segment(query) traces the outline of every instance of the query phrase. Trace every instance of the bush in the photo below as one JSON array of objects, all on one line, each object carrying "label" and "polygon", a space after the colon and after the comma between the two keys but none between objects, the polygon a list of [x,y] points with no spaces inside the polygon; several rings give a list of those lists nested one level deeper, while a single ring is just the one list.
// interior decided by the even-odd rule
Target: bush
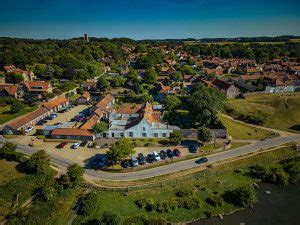
[{"label": "bush", "polygon": [[226,191],[223,196],[224,199],[228,202],[233,204],[237,206],[243,207],[245,208],[251,206],[255,203],[257,198],[256,193],[253,187],[251,186],[244,186],[235,189],[231,191]]},{"label": "bush", "polygon": [[176,196],[179,197],[186,197],[194,195],[194,192],[191,190],[183,190],[176,192]]},{"label": "bush", "polygon": [[118,225],[119,225],[123,223],[123,218],[119,215],[113,214],[108,212],[104,212],[101,218],[101,222],[102,222],[101,224]]},{"label": "bush", "polygon": [[90,192],[92,193],[88,193],[83,199],[79,207],[78,213],[81,215],[86,216],[88,216],[92,214],[96,209],[99,201],[98,200],[97,194],[94,192]]},{"label": "bush", "polygon": [[151,198],[149,198],[145,199],[137,200],[136,203],[137,206],[142,209],[146,209],[148,211],[152,211],[156,210],[156,205],[155,201]]},{"label": "bush", "polygon": [[189,209],[197,209],[201,207],[201,201],[198,197],[192,196],[187,196],[189,197],[184,197],[179,199],[178,204],[179,207]]},{"label": "bush", "polygon": [[44,135],[43,130],[41,129],[36,129],[36,135]]},{"label": "bush", "polygon": [[289,182],[295,184],[300,182],[300,162],[296,161],[292,162],[289,162],[283,165],[283,167],[284,171],[288,174],[290,179],[289,178]]},{"label": "bush", "polygon": [[215,207],[219,207],[223,205],[223,200],[221,196],[219,195],[216,195],[212,196],[206,199],[207,203],[208,203],[213,206]]}]

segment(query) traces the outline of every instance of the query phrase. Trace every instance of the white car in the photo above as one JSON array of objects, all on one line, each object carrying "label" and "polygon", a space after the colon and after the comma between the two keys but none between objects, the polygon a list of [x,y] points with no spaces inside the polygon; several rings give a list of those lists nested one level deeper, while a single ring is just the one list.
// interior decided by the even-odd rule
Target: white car
[{"label": "white car", "polygon": [[32,126],[25,128],[25,132],[28,133],[33,130],[33,126]]},{"label": "white car", "polygon": [[138,162],[137,158],[135,157],[137,156],[132,156],[131,159],[132,166],[134,166],[134,167],[139,165]]},{"label": "white car", "polygon": [[77,149],[80,145],[80,144],[81,143],[77,142],[73,144],[72,147],[73,149]]},{"label": "white car", "polygon": [[154,152],[152,153],[154,157],[155,161],[160,161],[160,159],[161,159],[159,155],[156,151],[152,151]]}]

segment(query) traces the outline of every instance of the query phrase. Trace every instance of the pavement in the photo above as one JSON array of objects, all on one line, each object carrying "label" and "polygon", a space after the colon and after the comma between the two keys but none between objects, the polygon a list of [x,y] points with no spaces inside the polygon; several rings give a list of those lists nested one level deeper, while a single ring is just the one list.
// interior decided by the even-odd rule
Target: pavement
[{"label": "pavement", "polygon": [[[185,170],[200,166],[196,162],[195,158],[190,160],[182,161],[175,163],[152,168],[134,172],[124,173],[113,173],[88,169],[85,169],[85,176],[90,179],[95,180],[104,180],[125,181],[129,181],[133,180],[144,179],[152,177],[160,176]],[[264,150],[284,144],[292,142],[296,142],[300,141],[300,134],[290,134],[290,135],[277,138],[262,140],[252,144],[238,148],[230,150],[207,156],[209,164],[210,163],[231,159],[237,157]],[[67,159],[52,152],[48,152],[52,163],[58,166],[61,171],[64,172],[68,166],[69,166],[77,162],[73,160]],[[26,154],[30,155],[36,152],[37,149],[27,146],[22,145],[12,140],[5,140],[2,136],[0,139],[0,143],[3,143],[7,141],[17,143],[17,150]]]}]

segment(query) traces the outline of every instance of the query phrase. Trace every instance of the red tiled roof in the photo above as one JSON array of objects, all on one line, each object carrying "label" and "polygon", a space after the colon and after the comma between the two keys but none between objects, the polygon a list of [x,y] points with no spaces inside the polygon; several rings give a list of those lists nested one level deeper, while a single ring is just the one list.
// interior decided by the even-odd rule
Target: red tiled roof
[{"label": "red tiled roof", "polygon": [[109,107],[109,102],[110,104],[113,100],[115,98],[111,95],[110,94],[106,95],[103,99],[98,102],[96,106],[101,109],[107,111],[112,111],[112,109],[113,108]]},{"label": "red tiled roof", "polygon": [[95,115],[91,116],[81,127],[80,125],[80,129],[84,129],[89,130],[87,129],[92,129],[94,125],[98,122],[100,118],[98,116]]},{"label": "red tiled roof", "polygon": [[81,97],[83,97],[87,99],[90,98],[90,93],[88,92],[84,92]]},{"label": "red tiled roof", "polygon": [[49,87],[49,83],[44,81],[26,81],[28,82],[24,82],[24,84],[28,90],[33,91],[47,91]]},{"label": "red tiled roof", "polygon": [[11,85],[4,88],[9,95],[11,96],[15,96],[15,95],[17,91],[18,85],[17,84],[15,85]]},{"label": "red tiled roof", "polygon": [[61,136],[89,136],[89,137],[94,135],[89,131],[84,129],[74,128],[58,128],[54,130],[53,131],[51,135],[54,136],[60,135]]},{"label": "red tiled roof", "polygon": [[241,75],[241,78],[244,80],[257,80],[264,77],[260,76],[262,75]]},{"label": "red tiled roof", "polygon": [[116,111],[116,114],[136,114],[140,112],[141,112],[142,106],[144,105],[140,104],[135,104],[126,103],[122,104]]},{"label": "red tiled roof", "polygon": [[67,103],[69,101],[63,96],[58,96],[58,97],[49,101],[44,103],[42,106],[50,110],[51,109],[52,109],[63,104]]},{"label": "red tiled roof", "polygon": [[10,127],[17,130],[28,123],[34,120],[38,117],[43,115],[47,113],[49,111],[45,108],[41,108],[22,116],[17,118],[6,124]]}]

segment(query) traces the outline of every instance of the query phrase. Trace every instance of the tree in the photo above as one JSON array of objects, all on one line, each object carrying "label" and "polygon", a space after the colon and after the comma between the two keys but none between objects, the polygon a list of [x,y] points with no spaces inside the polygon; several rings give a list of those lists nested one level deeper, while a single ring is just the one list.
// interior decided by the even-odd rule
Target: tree
[{"label": "tree", "polygon": [[192,68],[192,67],[188,65],[184,65],[181,69],[181,71],[183,74],[194,75],[195,73],[195,72]]},{"label": "tree", "polygon": [[94,125],[93,128],[93,132],[96,133],[102,133],[106,131],[107,131],[107,123],[106,123],[102,121],[101,122]]},{"label": "tree", "polygon": [[110,87],[110,83],[109,82],[105,76],[100,76],[97,81],[96,87],[102,92],[103,92],[103,93],[108,91]]},{"label": "tree", "polygon": [[173,131],[170,135],[169,139],[170,141],[171,142],[176,145],[179,145],[184,139],[184,137],[181,131]]},{"label": "tree", "polygon": [[245,207],[244,208],[252,206],[256,201],[257,198],[256,193],[253,187],[251,186],[243,186],[238,188],[237,188],[232,191],[225,192],[224,196],[227,201],[241,207]]},{"label": "tree", "polygon": [[198,130],[198,139],[203,142],[207,142],[211,141],[212,137],[212,135],[211,131],[207,128],[203,126],[201,126]]},{"label": "tree", "polygon": [[144,77],[144,81],[149,84],[155,84],[157,80],[157,74],[155,70],[153,69],[147,69],[145,72]]},{"label": "tree", "polygon": [[174,111],[179,105],[180,107],[181,102],[179,98],[175,95],[168,95],[165,99],[165,106],[168,111]]},{"label": "tree", "polygon": [[125,138],[121,138],[120,140],[112,144],[110,148],[107,152],[107,156],[109,160],[115,163],[125,159],[135,153],[135,151],[132,145],[129,140]]},{"label": "tree", "polygon": [[225,97],[220,91],[214,88],[208,88],[201,84],[197,84],[193,87],[192,91],[191,96],[188,100],[189,106],[189,113],[192,120],[192,121],[195,125],[206,126],[210,123],[211,118],[216,118],[216,113],[222,109],[224,105]]},{"label": "tree", "polygon": [[126,77],[128,82],[130,81],[133,82],[137,81],[138,77],[138,74],[136,70],[130,69],[129,72]]},{"label": "tree", "polygon": [[96,209],[98,205],[99,201],[98,199],[99,199],[96,192],[91,192],[84,196],[84,197],[79,207],[79,214],[84,216],[88,216],[92,214]]},{"label": "tree", "polygon": [[12,104],[10,108],[10,111],[13,115],[13,113],[17,113],[21,111],[22,111],[23,107],[23,104],[19,102],[16,102],[12,103]]},{"label": "tree", "polygon": [[10,73],[6,75],[5,80],[6,83],[11,83],[15,84],[20,83],[25,80],[24,79],[24,78],[22,74],[16,73]]},{"label": "tree", "polygon": [[170,75],[170,79],[174,80],[175,81],[179,81],[182,77],[182,73],[179,71],[177,71],[171,74]]},{"label": "tree", "polygon": [[28,170],[29,171],[38,174],[44,174],[48,172],[50,168],[50,159],[48,154],[44,150],[40,150],[32,155],[28,161],[26,163],[26,167]]},{"label": "tree", "polygon": [[67,172],[66,175],[71,183],[71,187],[72,185],[73,187],[78,185],[82,180],[84,172],[84,169],[80,166],[78,164],[74,164],[72,165],[67,168]]}]

